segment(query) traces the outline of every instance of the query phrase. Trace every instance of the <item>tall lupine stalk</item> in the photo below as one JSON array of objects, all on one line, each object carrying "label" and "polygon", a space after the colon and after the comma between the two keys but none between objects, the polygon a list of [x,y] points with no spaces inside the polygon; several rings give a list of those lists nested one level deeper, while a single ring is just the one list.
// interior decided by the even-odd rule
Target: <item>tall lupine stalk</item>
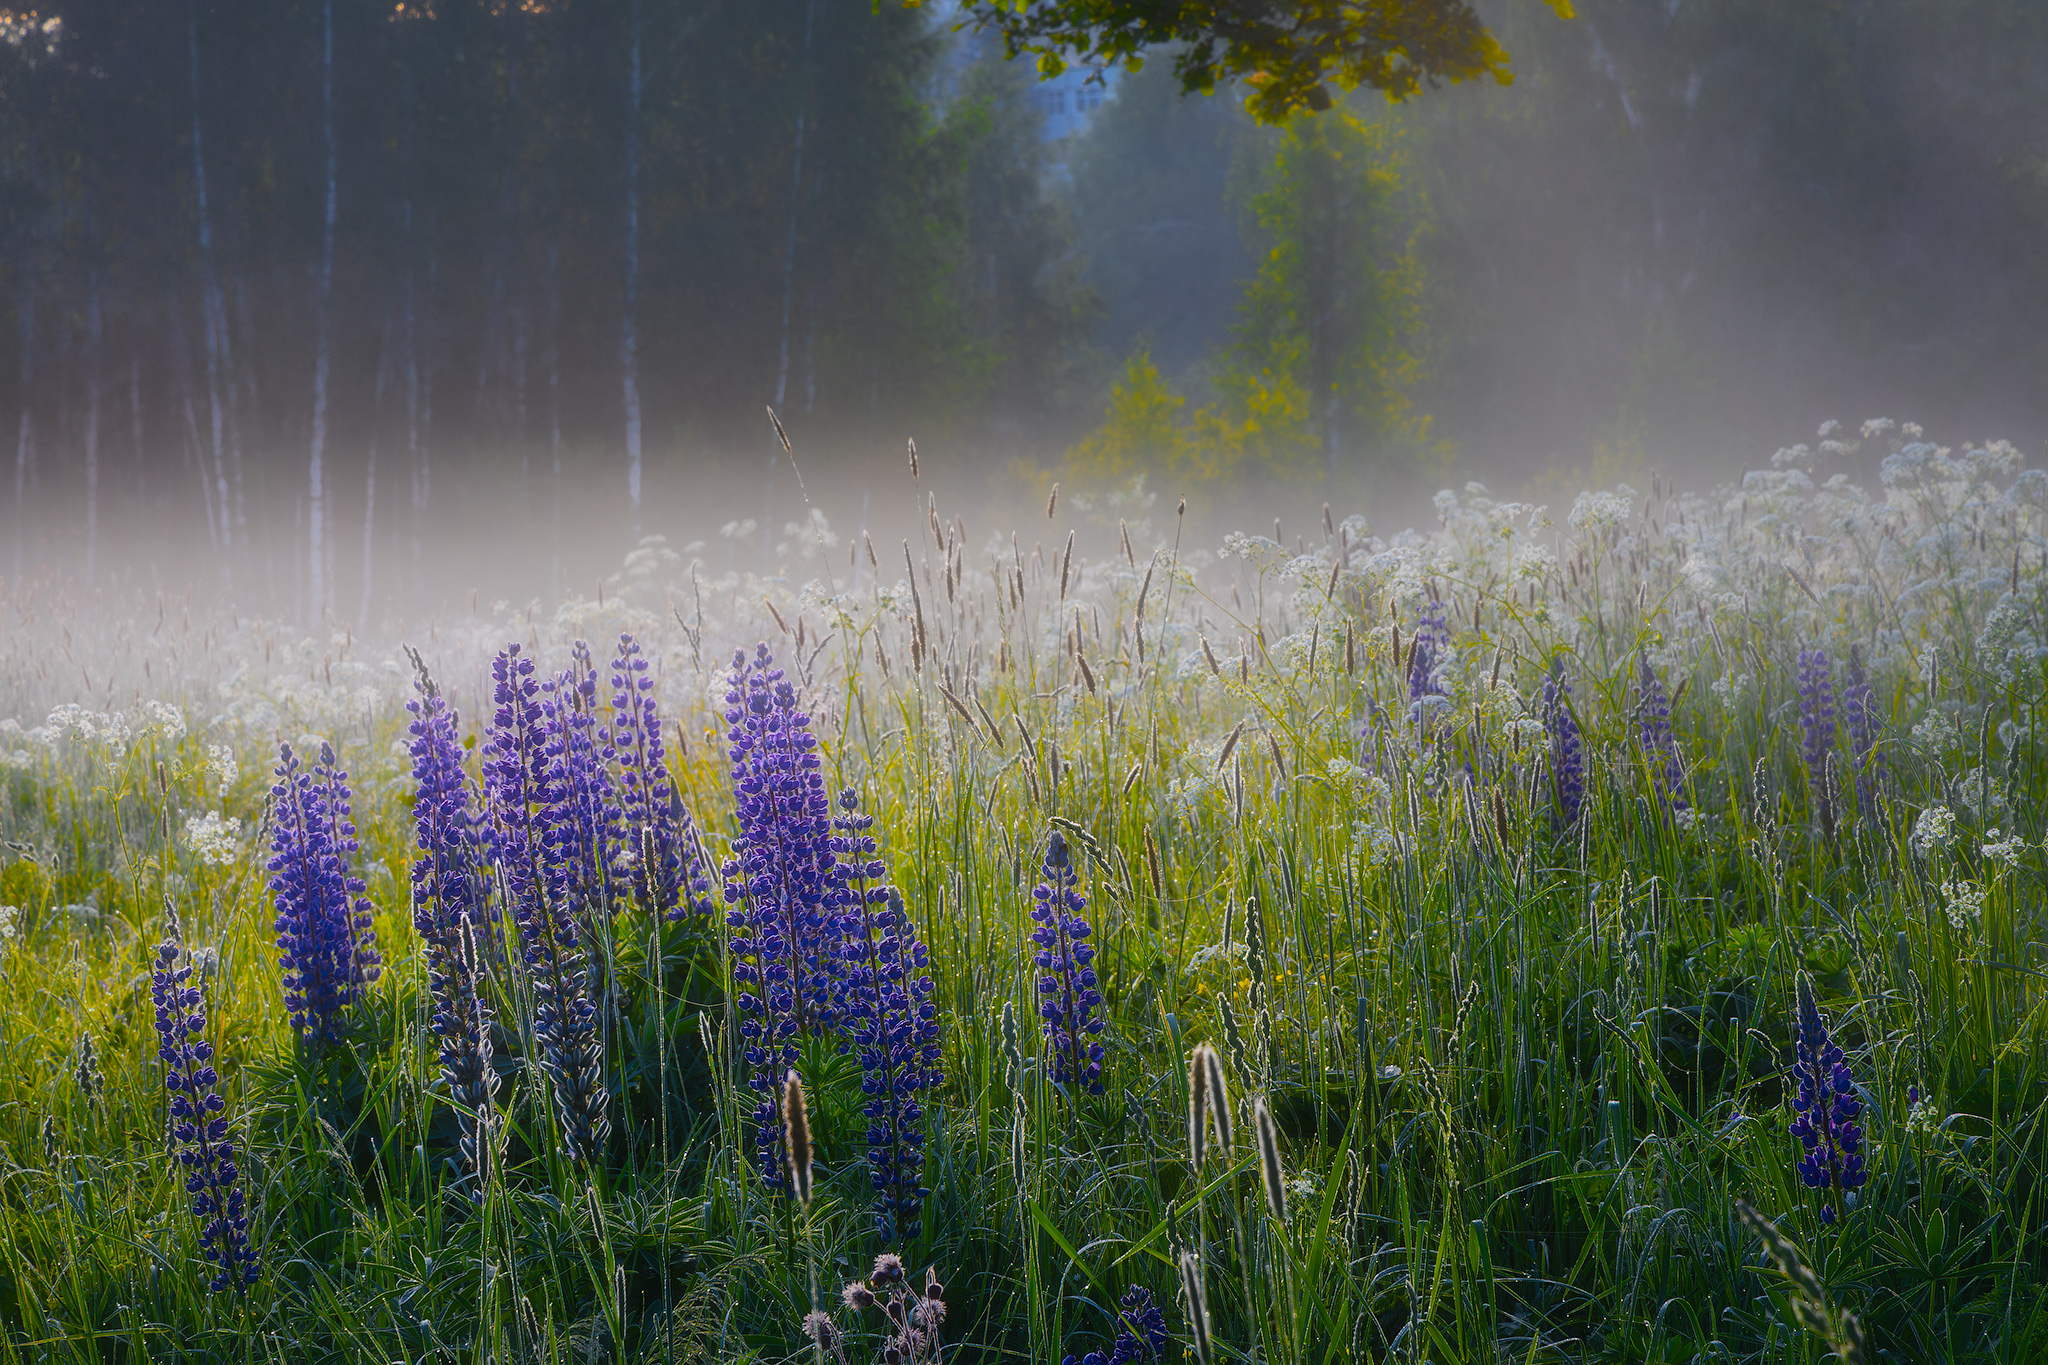
[{"label": "tall lupine stalk", "polygon": [[308,770],[288,744],[282,744],[272,789],[270,883],[274,899],[285,999],[295,1029],[312,1044],[331,1042],[340,1037],[345,1013],[380,975],[381,961],[375,949],[371,909],[362,880],[351,870],[348,859],[359,849],[351,819],[347,773],[338,768],[331,746],[323,743],[318,763]]},{"label": "tall lupine stalk", "polygon": [[458,718],[416,657],[418,699],[408,702],[411,768],[415,786],[414,819],[418,856],[413,860],[411,874],[415,926],[426,946],[442,1075],[451,1098],[470,1112],[462,1121],[461,1154],[472,1198],[482,1200],[493,1149],[495,1074],[490,1028],[492,1015],[479,990],[485,961],[480,940],[497,917],[489,901],[490,880],[485,847],[485,824],[462,764]]},{"label": "tall lupine stalk", "polygon": [[877,1228],[883,1239],[914,1240],[921,1231],[921,1205],[930,1192],[921,1185],[925,1139],[922,1097],[941,1080],[937,1016],[926,946],[919,939],[896,889],[885,883],[886,869],[871,833],[873,817],[860,812],[855,792],[842,793],[834,847],[844,880],[842,896],[853,924],[844,946],[846,961],[841,1013],[858,1052],[863,1072],[868,1161],[878,1201]]},{"label": "tall lupine stalk", "polygon": [[1797,1032],[1794,1073],[1797,1090],[1791,1134],[1801,1142],[1805,1154],[1797,1165],[1803,1185],[1822,1194],[1821,1220],[1832,1225],[1838,1218],[1843,1196],[1864,1186],[1867,1178],[1860,1118],[1863,1106],[1841,1048],[1835,1044],[1815,1000],[1810,978],[1802,972],[1797,979]]},{"label": "tall lupine stalk", "polygon": [[693,822],[668,771],[654,682],[648,661],[632,635],[622,634],[611,667],[612,723],[605,735],[604,756],[618,765],[616,792],[621,834],[614,872],[616,882],[630,887],[635,900],[645,911],[675,920],[709,911],[709,884]]},{"label": "tall lupine stalk", "polygon": [[169,1135],[199,1229],[201,1251],[216,1270],[208,1286],[213,1292],[244,1291],[257,1277],[261,1261],[248,1236],[250,1220],[237,1162],[237,1144],[224,1115],[225,1103],[219,1091],[213,1044],[205,1037],[207,1025],[203,989],[192,982],[193,969],[174,910],[152,966],[152,998],[169,1102]]},{"label": "tall lupine stalk", "polygon": [[1882,728],[1873,687],[1869,683],[1859,650],[1852,646],[1841,693],[1841,708],[1850,743],[1859,812],[1865,821],[1875,821],[1880,814],[1879,803],[1885,775],[1885,756],[1879,744]]},{"label": "tall lupine stalk", "polygon": [[568,915],[591,936],[617,911],[612,894],[612,867],[619,841],[619,812],[604,759],[596,717],[597,677],[588,647],[579,640],[572,647],[571,667],[541,686],[541,712],[546,731],[546,752],[551,771],[553,797],[547,835],[550,859],[560,879]]},{"label": "tall lupine stalk", "polygon": [[1816,812],[1824,828],[1832,834],[1833,816],[1828,761],[1833,752],[1837,728],[1836,699],[1829,658],[1825,650],[1816,648],[1799,652],[1797,683],[1800,700],[1802,753]]},{"label": "tall lupine stalk", "polygon": [[759,1096],[754,1116],[761,1174],[772,1189],[787,1188],[776,1107],[776,1090],[796,1061],[798,1037],[835,1024],[846,929],[839,870],[832,845],[832,816],[810,719],[764,643],[751,661],[736,651],[727,697],[728,748],[736,796],[737,837],[724,872],[731,959],[749,1087]]},{"label": "tall lupine stalk", "polygon": [[1581,816],[1585,800],[1585,761],[1579,726],[1568,701],[1570,690],[1559,666],[1553,663],[1550,675],[1545,680],[1540,697],[1540,713],[1548,739],[1548,767],[1559,823],[1566,828],[1575,825]]},{"label": "tall lupine stalk", "polygon": [[1425,697],[1442,697],[1446,695],[1441,676],[1445,653],[1450,641],[1445,608],[1441,602],[1431,601],[1419,612],[1414,639],[1409,652],[1406,682],[1411,704],[1420,704]]},{"label": "tall lupine stalk", "polygon": [[1090,1094],[1103,1094],[1101,1076],[1104,1047],[1095,1040],[1104,1028],[1093,961],[1092,928],[1083,914],[1088,898],[1077,890],[1078,879],[1065,838],[1056,831],[1051,838],[1043,869],[1044,880],[1034,888],[1032,942],[1039,948],[1034,960],[1041,973],[1038,985],[1043,1035],[1052,1055],[1051,1079]]},{"label": "tall lupine stalk", "polygon": [[561,865],[558,854],[564,843],[553,831],[567,803],[554,762],[533,663],[515,644],[498,654],[493,665],[495,711],[484,764],[493,854],[519,929],[522,961],[534,1001],[532,1025],[540,1069],[549,1079],[565,1152],[573,1161],[593,1161],[609,1132],[608,1095],[602,1083],[596,1013],[590,1001],[579,927],[570,909],[572,877]]},{"label": "tall lupine stalk", "polygon": [[1646,763],[1651,772],[1655,789],[1668,809],[1684,811],[1687,807],[1684,770],[1671,724],[1671,700],[1651,667],[1647,655],[1639,656],[1640,673],[1638,719],[1640,740]]}]

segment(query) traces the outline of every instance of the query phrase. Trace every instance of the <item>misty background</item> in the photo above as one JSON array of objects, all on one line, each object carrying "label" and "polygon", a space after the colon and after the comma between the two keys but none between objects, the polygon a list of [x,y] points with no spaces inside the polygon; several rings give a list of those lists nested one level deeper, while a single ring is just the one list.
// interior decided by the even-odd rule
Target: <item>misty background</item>
[{"label": "misty background", "polygon": [[[364,623],[451,603],[588,591],[649,534],[719,565],[774,554],[814,506],[852,543],[921,522],[904,443],[918,441],[924,479],[986,532],[1036,517],[1050,486],[1162,521],[1180,496],[1215,531],[1333,504],[1393,531],[1446,482],[1549,496],[1662,471],[1700,489],[1839,419],[1911,418],[1942,439],[2007,437],[2037,455],[2048,421],[2048,8],[2030,0],[1864,0],[1812,6],[1741,0],[1581,0],[1571,22],[1536,0],[1481,6],[1519,74],[1512,86],[1462,84],[1391,106],[1367,92],[1280,129],[1253,125],[1237,92],[1182,98],[1164,62],[1044,82],[941,14],[855,0],[60,0],[0,19],[0,573],[16,595],[200,588],[262,615]],[[772,404],[791,436],[802,484],[764,416]]]}]

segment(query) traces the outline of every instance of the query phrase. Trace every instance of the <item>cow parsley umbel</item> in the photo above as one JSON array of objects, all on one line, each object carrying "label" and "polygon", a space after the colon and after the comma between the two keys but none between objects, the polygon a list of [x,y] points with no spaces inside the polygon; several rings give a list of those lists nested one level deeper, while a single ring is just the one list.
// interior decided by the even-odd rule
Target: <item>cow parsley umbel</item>
[{"label": "cow parsley umbel", "polygon": [[1051,1079],[1090,1094],[1103,1094],[1101,1075],[1105,1050],[1096,1038],[1103,1030],[1090,924],[1083,914],[1088,898],[1077,890],[1078,878],[1065,837],[1053,832],[1044,864],[1044,879],[1034,890],[1032,942],[1039,948],[1034,959],[1041,973],[1038,985],[1042,1031],[1051,1053]]},{"label": "cow parsley umbel", "polygon": [[1798,1018],[1794,1079],[1798,1087],[1791,1130],[1805,1151],[1797,1167],[1803,1184],[1820,1193],[1822,1222],[1833,1224],[1840,1214],[1842,1197],[1862,1187],[1867,1178],[1860,1120],[1863,1106],[1841,1048],[1835,1043],[1816,1003],[1810,978],[1801,972],[1797,987]]},{"label": "cow parsley umbel", "polygon": [[157,949],[152,975],[152,996],[169,1105],[169,1132],[175,1157],[185,1174],[184,1184],[199,1231],[201,1251],[216,1270],[208,1286],[214,1292],[246,1290],[259,1274],[259,1257],[249,1238],[250,1218],[236,1158],[238,1147],[225,1116],[212,1043],[206,1038],[207,1018],[202,987],[193,982],[193,962],[185,950],[176,914],[172,910],[166,936]]},{"label": "cow parsley umbel", "polygon": [[351,818],[347,774],[338,768],[331,745],[322,744],[318,763],[308,770],[288,744],[281,745],[272,794],[270,879],[286,1003],[295,1029],[312,1044],[327,1043],[339,1038],[346,1012],[380,975],[380,959],[375,950],[371,906],[349,861],[359,848]]}]

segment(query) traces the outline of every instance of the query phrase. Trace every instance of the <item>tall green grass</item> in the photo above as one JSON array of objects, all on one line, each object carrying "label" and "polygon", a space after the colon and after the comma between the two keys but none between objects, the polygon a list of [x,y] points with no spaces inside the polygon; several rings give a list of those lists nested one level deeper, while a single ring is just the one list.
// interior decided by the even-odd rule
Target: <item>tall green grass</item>
[{"label": "tall green grass", "polygon": [[[856,787],[933,958],[945,1044],[922,1239],[901,1251],[946,1284],[948,1360],[1048,1360],[1108,1347],[1123,1290],[1148,1286],[1191,1352],[1178,1258],[1196,1257],[1221,1360],[1817,1362],[1827,1353],[1735,1211],[1740,1197],[1774,1220],[1886,1360],[2048,1359],[2042,868],[2042,489],[1998,451],[1930,454],[1905,445],[1876,496],[1776,470],[1715,498],[1584,499],[1566,526],[1473,492],[1443,499],[1439,530],[1383,544],[1329,520],[1295,545],[1237,538],[1219,561],[1143,524],[1085,565],[1059,523],[1036,555],[1002,542],[984,557],[933,512],[910,589],[818,557],[773,580],[623,581],[609,604],[573,603],[545,623],[504,613],[416,642],[475,724],[480,661],[502,634],[543,647],[632,625],[663,663],[681,789],[716,847],[732,810],[711,696],[722,641],[770,638],[815,708],[833,781]],[[321,653],[245,626],[150,685],[185,702],[191,732],[136,723],[126,744],[5,736],[0,900],[24,912],[0,959],[0,1338],[18,1360],[732,1361],[813,1358],[799,1319],[875,1256],[856,1064],[820,1043],[802,1058],[818,1152],[816,1201],[802,1217],[755,1179],[717,923],[617,922],[607,1060],[618,1137],[602,1170],[581,1172],[556,1151],[545,1098],[516,1063],[506,1073],[506,1157],[478,1212],[447,1199],[458,1117],[436,1092],[421,955],[404,898],[410,827],[395,684],[372,660],[339,684],[321,680]],[[314,1057],[295,1045],[283,1013],[257,837],[274,738],[326,732],[351,768],[386,973],[345,1047]],[[247,1298],[208,1295],[166,1144],[145,970],[169,896],[201,948],[230,1113],[247,1137],[265,1272]],[[1105,1096],[1075,1095],[1047,1080],[1027,940],[1031,884],[1053,828],[1078,849],[1110,1021]],[[1843,1224],[1823,1227],[1788,1132],[1791,1001],[1808,972],[1867,1095],[1872,1178]],[[1845,789],[1828,839],[1799,758],[1795,652],[1860,647],[1886,706],[1887,803],[1862,821]],[[1567,667],[1592,760],[1586,818],[1558,826],[1530,701],[1552,659]],[[1691,811],[1663,809],[1633,735],[1635,661],[1645,649],[1673,688]],[[1455,631],[1448,704],[1425,728],[1409,717],[1402,659],[1424,591],[1444,599]],[[1190,1166],[1186,1055],[1205,1040],[1224,1056],[1238,1113],[1233,1151]],[[245,821],[239,857],[203,866],[182,837],[187,817],[217,808]],[[1284,1219],[1269,1209],[1249,1120],[1255,1097],[1271,1106],[1287,1185]],[[26,698],[45,635],[22,633],[9,674]],[[242,773],[222,799],[206,746],[234,744]],[[500,1055],[528,1052],[507,980]],[[90,1099],[74,1074],[87,1036],[106,1082]],[[1914,838],[1923,810],[1953,816],[1945,847]],[[843,1310],[855,1359],[879,1348]]]}]

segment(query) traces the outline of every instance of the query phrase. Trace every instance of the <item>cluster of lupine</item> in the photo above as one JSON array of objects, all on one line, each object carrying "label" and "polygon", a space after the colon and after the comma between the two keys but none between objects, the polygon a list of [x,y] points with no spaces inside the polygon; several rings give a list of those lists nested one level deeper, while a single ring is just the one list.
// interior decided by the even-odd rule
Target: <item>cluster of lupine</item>
[{"label": "cluster of lupine", "polygon": [[1450,642],[1445,606],[1439,601],[1432,600],[1419,612],[1414,638],[1408,650],[1406,681],[1410,704],[1408,715],[1420,734],[1426,736],[1436,712],[1447,707],[1449,703],[1444,684],[1443,671]]},{"label": "cluster of lupine", "polygon": [[834,847],[844,874],[843,898],[855,926],[844,942],[842,1018],[858,1053],[863,1073],[868,1161],[878,1201],[877,1220],[882,1236],[915,1239],[921,1230],[919,1211],[929,1191],[922,1186],[924,1117],[920,1096],[939,1082],[940,1047],[927,948],[917,937],[897,889],[885,884],[886,869],[870,831],[874,818],[861,812],[854,791],[841,795]]},{"label": "cluster of lupine", "polygon": [[1563,678],[1561,667],[1554,663],[1543,685],[1540,701],[1540,714],[1547,735],[1549,772],[1559,824],[1569,828],[1578,821],[1585,802],[1586,786],[1585,758],[1579,727],[1568,701],[1570,686]]},{"label": "cluster of lupine", "polygon": [[1646,763],[1651,772],[1654,788],[1668,809],[1686,810],[1685,775],[1671,723],[1671,701],[1646,656],[1639,656],[1640,672],[1638,718],[1640,740]]},{"label": "cluster of lupine", "polygon": [[922,1198],[923,1109],[919,1097],[938,1081],[936,1019],[926,954],[894,890],[886,886],[867,818],[850,792],[842,797],[842,817],[835,822],[808,713],[764,644],[750,657],[736,652],[725,711],[738,829],[724,873],[732,965],[749,1086],[757,1096],[754,1117],[759,1170],[772,1188],[788,1188],[776,1096],[805,1036],[841,1031],[858,1050],[863,1068],[871,1175],[880,1198],[876,1222],[885,1236],[914,1237]]},{"label": "cluster of lupine", "polygon": [[493,663],[494,715],[483,766],[491,823],[491,847],[517,922],[525,975],[533,997],[532,1025],[540,1069],[550,1081],[563,1148],[572,1160],[592,1161],[609,1133],[608,1094],[602,1082],[602,1052],[589,987],[576,892],[586,885],[586,869],[567,865],[578,845],[579,831],[565,831],[580,815],[569,774],[571,741],[556,728],[569,720],[572,711],[558,702],[545,707],[533,660],[514,644],[498,655]]},{"label": "cluster of lupine", "polygon": [[1863,1106],[1841,1048],[1836,1045],[1818,1008],[1810,979],[1803,972],[1797,980],[1798,1013],[1794,1076],[1797,1087],[1791,1133],[1801,1142],[1805,1154],[1797,1167],[1805,1187],[1822,1192],[1821,1219],[1828,1224],[1837,1221],[1840,1197],[1864,1186],[1867,1177],[1860,1120]]},{"label": "cluster of lupine", "polygon": [[497,1085],[490,1031],[492,1013],[480,989],[486,961],[486,937],[497,916],[490,902],[483,819],[463,767],[458,718],[416,657],[418,698],[408,703],[411,769],[415,785],[414,817],[417,854],[411,865],[414,924],[426,947],[441,1068],[450,1097],[469,1112],[462,1125],[461,1154],[472,1198],[482,1198],[492,1144],[493,1100]]},{"label": "cluster of lupine", "polygon": [[295,1029],[310,1042],[325,1043],[339,1038],[346,1012],[379,976],[380,960],[374,946],[371,906],[349,861],[359,848],[351,818],[347,774],[339,769],[331,746],[323,742],[317,764],[308,770],[288,744],[281,745],[272,796],[270,877],[286,1001]]},{"label": "cluster of lupine", "polygon": [[1061,1365],[1136,1365],[1145,1360],[1164,1360],[1169,1334],[1163,1311],[1155,1304],[1151,1292],[1142,1286],[1134,1286],[1122,1296],[1117,1323],[1117,1336],[1109,1353],[1091,1352],[1083,1356],[1066,1356]]},{"label": "cluster of lupine", "polygon": [[152,974],[152,999],[169,1103],[169,1133],[199,1231],[201,1251],[216,1269],[210,1283],[211,1291],[244,1290],[259,1275],[259,1255],[248,1237],[250,1219],[236,1159],[237,1145],[230,1131],[213,1061],[214,1049],[206,1037],[207,1019],[202,988],[192,982],[193,970],[174,910],[170,915],[166,937],[158,947]]},{"label": "cluster of lupine", "polygon": [[1034,960],[1041,974],[1038,983],[1042,1031],[1051,1052],[1051,1079],[1090,1094],[1101,1094],[1104,1048],[1096,1039],[1104,1027],[1093,961],[1092,927],[1083,914],[1088,900],[1077,888],[1078,878],[1065,837],[1054,831],[1044,863],[1044,880],[1034,888],[1031,917],[1036,925],[1030,936],[1037,949]]}]

